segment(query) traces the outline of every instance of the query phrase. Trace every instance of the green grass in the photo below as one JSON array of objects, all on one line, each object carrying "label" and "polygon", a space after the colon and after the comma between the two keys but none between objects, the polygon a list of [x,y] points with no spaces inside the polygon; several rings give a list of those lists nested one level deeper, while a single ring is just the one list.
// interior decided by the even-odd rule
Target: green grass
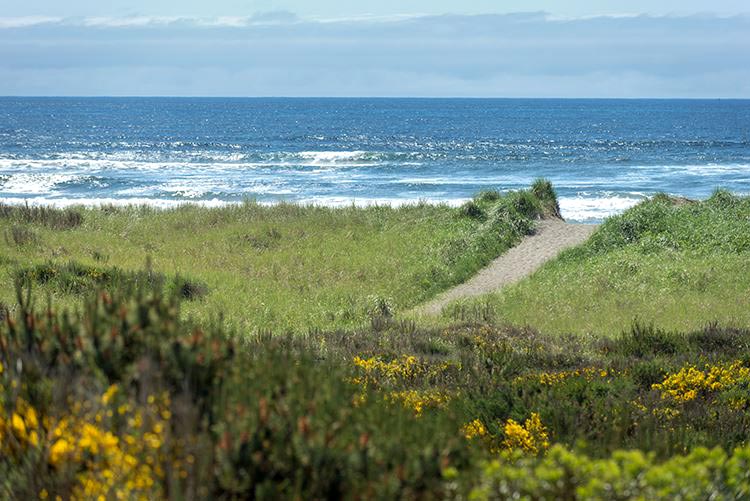
[{"label": "green grass", "polygon": [[671,330],[693,330],[715,321],[727,325],[748,325],[750,321],[750,199],[737,197],[719,190],[708,201],[687,203],[659,196],[605,222],[585,245],[565,252],[526,280],[499,293],[450,305],[445,313],[452,319],[482,319],[532,325],[546,333],[591,333],[608,337],[627,329],[635,318]]},{"label": "green grass", "polygon": [[528,191],[500,197],[483,195],[461,208],[420,204],[402,207],[330,208],[284,204],[268,207],[252,203],[216,209],[188,206],[164,211],[141,207],[65,210],[0,207],[0,271],[0,302],[13,302],[13,278],[22,270],[37,270],[41,267],[68,270],[53,280],[36,280],[37,285],[63,305],[74,305],[78,299],[75,294],[103,285],[101,276],[124,276],[146,268],[169,277],[185,276],[208,292],[185,307],[186,314],[201,320],[211,320],[219,310],[227,321],[243,330],[306,331],[321,328],[350,327],[374,317],[410,308],[454,284],[461,282],[520,239],[532,227],[532,219],[543,213],[549,201],[544,202]]}]

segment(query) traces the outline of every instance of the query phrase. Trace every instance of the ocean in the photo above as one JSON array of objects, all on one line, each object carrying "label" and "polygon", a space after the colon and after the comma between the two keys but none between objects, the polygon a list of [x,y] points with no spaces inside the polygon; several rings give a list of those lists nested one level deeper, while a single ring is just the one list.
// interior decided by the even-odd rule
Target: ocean
[{"label": "ocean", "polygon": [[595,222],[622,211],[658,191],[701,200],[719,186],[746,195],[750,190],[750,100],[618,100],[528,99],[108,98],[26,98],[0,97],[0,202],[54,205],[145,204],[166,207],[192,202],[213,206],[253,199],[263,204],[284,201],[330,205],[404,204],[420,201],[460,204],[482,189],[513,190],[526,187],[537,177],[549,178],[557,190],[564,218],[572,221]]}]

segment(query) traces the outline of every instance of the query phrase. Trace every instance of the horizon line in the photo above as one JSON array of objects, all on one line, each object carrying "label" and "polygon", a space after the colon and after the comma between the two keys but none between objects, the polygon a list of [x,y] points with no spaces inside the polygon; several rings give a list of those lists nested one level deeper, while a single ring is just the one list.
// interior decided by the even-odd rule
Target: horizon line
[{"label": "horizon line", "polygon": [[461,99],[466,100],[750,100],[750,96],[745,97],[701,96],[684,97],[676,96],[624,96],[592,97],[578,96],[574,97],[568,96],[412,96],[402,95],[394,96],[372,95],[343,96],[329,95],[324,96],[308,95],[196,95],[88,95],[80,94],[36,95],[10,94],[6,95],[0,95],[0,99],[15,98],[28,98],[56,99],[63,98],[104,99],[329,99],[333,100],[340,99],[386,99],[437,100],[446,99],[457,100]]}]

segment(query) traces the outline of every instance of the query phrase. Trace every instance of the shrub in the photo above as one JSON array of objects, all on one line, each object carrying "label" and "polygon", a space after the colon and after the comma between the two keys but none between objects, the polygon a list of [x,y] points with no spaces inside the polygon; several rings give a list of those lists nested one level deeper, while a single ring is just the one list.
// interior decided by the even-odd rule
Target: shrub
[{"label": "shrub", "polygon": [[205,330],[180,320],[179,303],[149,292],[129,296],[101,293],[86,300],[81,315],[32,310],[30,296],[19,291],[19,315],[0,327],[0,471],[0,487],[14,497],[35,498],[39,496],[128,497],[138,494],[153,498],[292,498],[321,499],[333,497],[445,497],[451,489],[443,474],[449,468],[466,469],[471,455],[470,447],[453,426],[451,415],[424,410],[418,418],[399,402],[363,390],[349,381],[350,369],[291,348],[289,340],[269,338],[241,345],[218,325]]},{"label": "shrub", "polygon": [[105,268],[85,265],[75,262],[60,264],[52,262],[48,262],[27,268],[19,269],[16,273],[16,280],[28,287],[32,284],[47,285],[62,293],[71,294],[78,294],[95,291],[104,288],[111,290],[117,289],[130,290],[141,288],[156,290],[163,288],[166,282],[166,278],[163,274],[148,270],[134,272],[122,270],[116,267]]}]

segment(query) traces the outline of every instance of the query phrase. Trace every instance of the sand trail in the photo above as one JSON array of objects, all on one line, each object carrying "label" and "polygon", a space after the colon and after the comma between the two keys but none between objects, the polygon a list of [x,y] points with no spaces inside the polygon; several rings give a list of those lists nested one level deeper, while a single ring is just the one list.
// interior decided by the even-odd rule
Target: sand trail
[{"label": "sand trail", "polygon": [[558,219],[547,219],[537,223],[535,232],[525,237],[520,244],[512,248],[497,258],[468,281],[444,292],[431,301],[415,309],[416,313],[426,315],[438,315],[447,304],[452,301],[496,291],[507,285],[517,282],[531,274],[546,262],[554,258],[564,249],[583,243],[598,226],[586,224],[570,224]]}]

